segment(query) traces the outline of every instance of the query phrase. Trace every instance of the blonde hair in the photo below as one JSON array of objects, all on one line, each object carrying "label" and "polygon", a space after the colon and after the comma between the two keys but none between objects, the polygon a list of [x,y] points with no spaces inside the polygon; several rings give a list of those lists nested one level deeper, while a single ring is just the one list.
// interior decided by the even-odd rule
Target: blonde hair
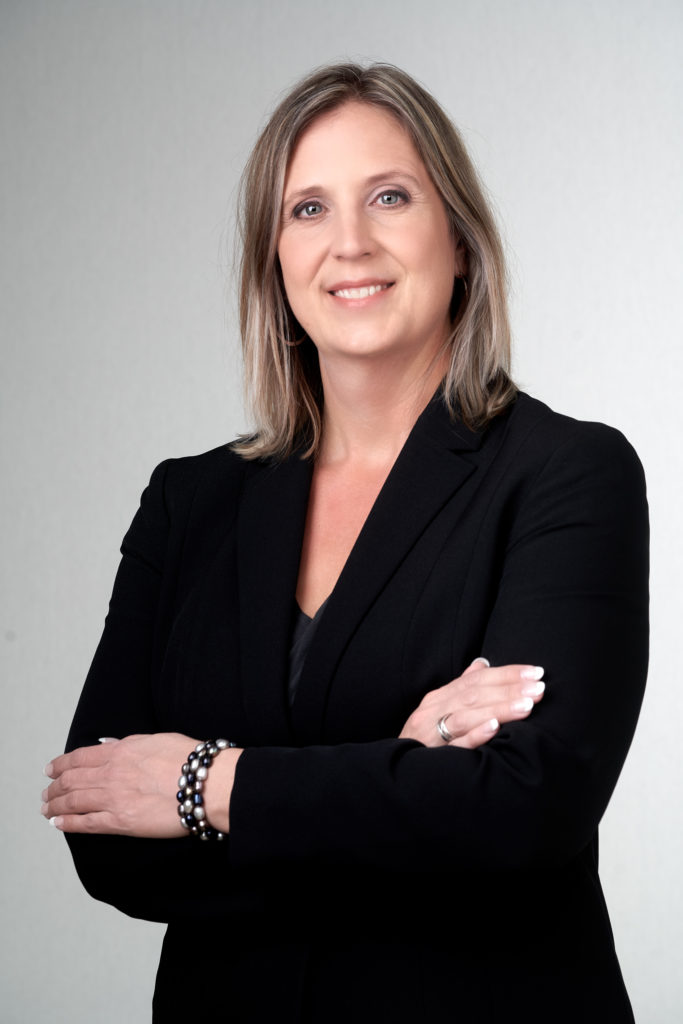
[{"label": "blonde hair", "polygon": [[277,106],[253,149],[242,178],[239,218],[242,247],[240,297],[240,318],[247,397],[256,422],[256,431],[233,445],[245,457],[285,456],[302,444],[304,457],[315,454],[321,438],[323,397],[316,349],[295,319],[286,296],[277,254],[284,183],[290,158],[301,135],[318,117],[348,102],[357,101],[388,111],[407,131],[443,201],[455,238],[461,241],[466,251],[466,280],[456,279],[451,307],[452,325],[447,342],[451,360],[441,388],[450,411],[472,428],[484,425],[512,401],[517,391],[509,376],[510,344],[505,263],[500,239],[476,172],[457,130],[434,98],[408,74],[389,64],[360,65],[347,63],[322,67],[301,80]]}]

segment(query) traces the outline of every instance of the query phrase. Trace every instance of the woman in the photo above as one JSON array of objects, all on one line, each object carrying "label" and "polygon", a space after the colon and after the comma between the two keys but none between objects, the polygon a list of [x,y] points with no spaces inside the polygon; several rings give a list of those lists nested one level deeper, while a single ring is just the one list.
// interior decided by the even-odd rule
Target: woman
[{"label": "woman", "polygon": [[[417,1020],[631,1022],[597,872],[597,828],[628,750],[642,697],[647,652],[647,514],[641,467],[618,432],[558,415],[514,388],[507,371],[509,346],[501,246],[472,166],[455,130],[433,99],[407,75],[389,66],[322,68],[295,87],[270,118],[247,167],[243,197],[242,334],[257,431],[237,444],[157,467],[127,536],[107,621],[63,754],[49,765],[43,813],[68,835],[79,875],[90,893],[134,916],[169,922],[157,979],[154,1020],[179,1020],[199,1010],[225,1020],[348,1021]],[[199,789],[185,761],[192,746],[219,735],[231,742],[209,748]]]}]

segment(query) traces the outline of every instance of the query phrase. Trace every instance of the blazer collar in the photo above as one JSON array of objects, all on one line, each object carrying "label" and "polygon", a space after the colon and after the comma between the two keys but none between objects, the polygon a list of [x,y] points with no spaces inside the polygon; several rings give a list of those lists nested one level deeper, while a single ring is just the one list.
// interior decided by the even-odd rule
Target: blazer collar
[{"label": "blazer collar", "polygon": [[298,573],[312,469],[311,462],[294,455],[282,463],[255,463],[246,480],[238,516],[238,558],[242,679],[245,711],[260,742],[267,744],[309,743],[321,741],[327,693],[337,664],[350,637],[395,570],[428,525],[474,471],[484,432],[471,431],[451,418],[440,395],[425,408],[404,445],[354,545],[316,629],[291,712],[287,700],[287,670]]},{"label": "blazer collar", "polygon": [[269,745],[291,744],[292,738],[287,697],[287,675],[295,596],[313,463],[295,454],[282,463],[266,462],[251,464],[246,478],[237,519],[237,554],[241,657],[241,675],[245,713],[259,742]]}]

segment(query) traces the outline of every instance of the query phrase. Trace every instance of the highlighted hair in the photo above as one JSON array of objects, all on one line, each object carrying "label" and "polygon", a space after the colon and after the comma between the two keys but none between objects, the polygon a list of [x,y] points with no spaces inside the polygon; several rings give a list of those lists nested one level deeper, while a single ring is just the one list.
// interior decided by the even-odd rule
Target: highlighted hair
[{"label": "highlighted hair", "polygon": [[454,236],[466,251],[466,282],[456,278],[451,306],[451,330],[445,344],[451,358],[442,383],[443,396],[451,412],[472,428],[484,426],[513,400],[517,390],[510,377],[510,332],[507,305],[507,281],[502,244],[479,178],[456,128],[434,98],[404,71],[387,64],[361,65],[346,63],[323,67],[301,80],[277,106],[253,149],[241,182],[239,221],[242,248],[240,290],[240,319],[247,397],[256,425],[255,431],[232,446],[246,458],[285,457],[298,447],[306,457],[316,454],[321,438],[323,397],[316,348],[295,319],[286,296],[277,253],[284,183],[288,165],[300,136],[318,117],[350,101],[362,102],[389,112],[406,129],[444,204]]}]

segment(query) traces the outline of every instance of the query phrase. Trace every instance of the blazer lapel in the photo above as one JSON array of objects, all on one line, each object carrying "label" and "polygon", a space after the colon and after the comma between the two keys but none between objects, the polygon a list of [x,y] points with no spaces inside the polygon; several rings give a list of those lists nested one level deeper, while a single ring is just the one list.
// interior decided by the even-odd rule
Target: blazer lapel
[{"label": "blazer lapel", "polygon": [[295,454],[283,463],[253,463],[246,479],[240,503],[237,527],[237,550],[242,684],[244,708],[257,742],[272,745],[291,745],[292,737],[287,699],[287,671],[295,595],[311,476],[311,463]]},{"label": "blazer lapel", "polygon": [[452,421],[442,400],[436,397],[419,418],[386,481],[368,517],[331,595],[313,638],[292,709],[292,722],[297,740],[302,743],[321,742],[328,690],[338,662],[354,631],[400,563],[434,518],[474,471],[477,459],[471,457],[481,445],[482,435]]}]

